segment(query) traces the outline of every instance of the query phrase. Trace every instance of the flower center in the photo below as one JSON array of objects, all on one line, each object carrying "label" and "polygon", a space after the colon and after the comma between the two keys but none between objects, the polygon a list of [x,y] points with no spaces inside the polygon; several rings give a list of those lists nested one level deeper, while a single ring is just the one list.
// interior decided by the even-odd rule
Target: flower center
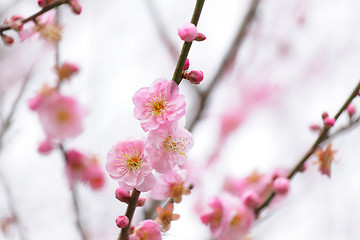
[{"label": "flower center", "polygon": [[130,157],[125,154],[124,154],[125,156],[126,166],[128,170],[133,171],[139,169],[141,165],[142,161],[140,157],[135,155],[130,156]]},{"label": "flower center", "polygon": [[150,115],[155,116],[161,115],[166,108],[167,104],[166,100],[164,98],[156,96],[152,96],[154,97],[146,104],[148,107],[149,112],[150,110]]},{"label": "flower center", "polygon": [[68,121],[69,121],[70,117],[69,113],[68,112],[64,110],[61,110],[57,112],[57,119],[59,123],[64,123]]},{"label": "flower center", "polygon": [[230,223],[231,226],[236,226],[240,224],[242,220],[242,219],[238,214],[236,215],[235,215]]},{"label": "flower center", "polygon": [[186,146],[190,144],[190,141],[186,138],[177,137],[167,136],[164,141],[163,146],[165,150],[174,152],[179,154],[186,158],[186,156],[184,152],[186,151]]}]

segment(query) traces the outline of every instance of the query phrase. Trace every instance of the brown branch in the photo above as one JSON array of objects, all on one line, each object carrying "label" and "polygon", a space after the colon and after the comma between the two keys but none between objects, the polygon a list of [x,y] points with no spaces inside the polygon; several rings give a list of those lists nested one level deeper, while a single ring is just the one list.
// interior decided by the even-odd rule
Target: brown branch
[{"label": "brown branch", "polygon": [[232,66],[235,59],[247,35],[247,33],[256,15],[257,10],[261,0],[252,0],[249,8],[242,23],[239,28],[236,36],[227,52],[216,73],[213,78],[209,81],[210,83],[207,88],[201,95],[199,106],[194,118],[190,123],[188,129],[191,132],[200,119],[203,112],[205,108],[208,103],[209,95],[220,80],[224,73],[229,70]]},{"label": "brown branch", "polygon": [[128,240],[130,225],[131,227],[131,222],[136,208],[138,199],[140,195],[140,193],[138,190],[134,189],[133,189],[129,203],[126,211],[125,216],[127,216],[129,220],[129,222],[128,226],[122,229],[120,234],[118,238],[118,240]]},{"label": "brown branch", "polygon": [[[34,14],[22,20],[23,25],[24,24],[30,21],[35,21],[37,17],[41,15],[46,12],[47,12],[59,6],[64,4],[68,4],[70,0],[59,0],[55,2],[41,9],[41,10]],[[8,24],[4,24],[0,25],[0,34],[4,33],[3,32],[11,29],[11,26]]]},{"label": "brown branch", "polygon": [[[302,168],[304,164],[308,159],[315,151],[321,143],[332,138],[338,134],[342,131],[344,131],[348,129],[347,127],[342,130],[340,129],[332,135],[328,135],[330,128],[324,126],[321,131],[320,134],[308,151],[305,154],[299,161],[287,176],[288,179],[292,179]],[[334,117],[336,121],[340,116],[346,109],[346,108],[355,97],[357,96],[360,89],[360,82],[359,82],[351,94],[346,100],[345,102],[339,110]],[[259,207],[255,209],[255,213],[258,214],[271,203],[271,202],[276,195],[277,194],[273,191],[267,198]]]}]

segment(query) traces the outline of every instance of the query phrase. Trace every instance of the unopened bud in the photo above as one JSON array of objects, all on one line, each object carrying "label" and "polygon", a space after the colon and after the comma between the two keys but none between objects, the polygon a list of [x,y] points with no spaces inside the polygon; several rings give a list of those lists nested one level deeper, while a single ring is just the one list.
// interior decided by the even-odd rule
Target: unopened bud
[{"label": "unopened bud", "polygon": [[191,42],[196,39],[197,35],[197,29],[195,25],[191,23],[186,23],[182,28],[178,29],[178,34],[180,38],[186,42]]},{"label": "unopened bud", "polygon": [[195,40],[201,42],[199,41],[203,41],[206,40],[206,36],[204,34],[200,33],[198,33],[195,39]]},{"label": "unopened bud", "polygon": [[328,117],[324,119],[324,125],[329,128],[330,127],[334,126],[336,120],[333,118]]},{"label": "unopened bud", "polygon": [[278,194],[283,195],[288,193],[290,185],[289,180],[289,179],[283,177],[279,177],[274,180],[273,185],[274,191]]},{"label": "unopened bud", "polygon": [[321,116],[324,121],[328,116],[329,116],[327,112],[323,112]]},{"label": "unopened bud", "polygon": [[15,15],[11,17],[9,23],[12,29],[16,31],[21,31],[23,28],[23,21],[22,23],[23,17],[19,15]]},{"label": "unopened bud", "polygon": [[188,70],[190,64],[189,59],[186,59],[186,61],[184,65],[184,69],[183,67],[184,70]]},{"label": "unopened bud", "polygon": [[70,7],[71,5],[72,11],[76,14],[80,14],[82,10],[82,8],[80,4],[79,4],[77,0],[71,0],[69,3]]},{"label": "unopened bud", "polygon": [[312,131],[316,131],[316,132],[320,130],[321,128],[322,127],[317,124],[313,124],[310,126],[310,130]]},{"label": "unopened bud", "polygon": [[45,140],[39,143],[38,148],[38,152],[43,154],[47,154],[51,152],[52,151],[54,147],[52,142],[48,139]]},{"label": "unopened bud", "polygon": [[188,75],[187,79],[193,84],[198,84],[203,80],[204,76],[202,71],[191,71]]},{"label": "unopened bud", "polygon": [[129,220],[127,216],[120,216],[116,218],[116,225],[120,228],[124,228],[128,226],[129,224]]},{"label": "unopened bud", "polygon": [[123,189],[119,187],[119,188],[116,189],[115,194],[116,198],[120,201],[125,203],[129,203],[130,201],[130,192]]},{"label": "unopened bud", "polygon": [[3,41],[5,45],[10,46],[14,43],[14,39],[11,37],[7,35],[3,34],[1,34],[2,41]]},{"label": "unopened bud", "polygon": [[135,206],[139,207],[143,207],[145,205],[146,199],[144,198],[139,198],[137,202],[137,205]]},{"label": "unopened bud", "polygon": [[356,113],[356,109],[353,104],[350,103],[347,107],[346,109],[348,114],[350,118],[354,116],[353,115]]},{"label": "unopened bud", "polygon": [[261,203],[261,199],[258,194],[254,191],[247,191],[242,195],[242,199],[245,205],[250,208],[255,208]]}]

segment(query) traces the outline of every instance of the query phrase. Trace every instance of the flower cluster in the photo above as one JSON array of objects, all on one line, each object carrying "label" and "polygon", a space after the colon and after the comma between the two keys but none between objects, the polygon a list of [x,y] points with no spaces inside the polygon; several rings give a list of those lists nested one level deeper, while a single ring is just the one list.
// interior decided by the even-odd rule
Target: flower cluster
[{"label": "flower cluster", "polygon": [[289,180],[285,177],[288,171],[281,169],[277,169],[268,174],[260,174],[255,172],[244,178],[228,178],[225,183],[222,193],[217,197],[210,198],[208,204],[211,209],[201,215],[201,220],[204,224],[209,225],[213,236],[216,239],[238,240],[247,235],[255,218],[255,210],[273,190],[282,197],[287,194],[289,190]]},{"label": "flower cluster", "polygon": [[183,95],[179,94],[179,89],[175,82],[164,79],[158,79],[149,87],[142,88],[135,93],[133,100],[135,106],[134,115],[140,122],[141,126],[144,131],[149,131],[147,138],[142,140],[129,140],[116,143],[108,152],[106,168],[112,178],[118,181],[120,186],[126,190],[130,190],[135,188],[139,191],[149,191],[155,184],[155,177],[151,172],[153,169],[159,173],[169,173],[178,166],[183,164],[187,158],[186,154],[193,145],[193,141],[191,133],[184,128],[178,121],[185,113],[185,99]]}]

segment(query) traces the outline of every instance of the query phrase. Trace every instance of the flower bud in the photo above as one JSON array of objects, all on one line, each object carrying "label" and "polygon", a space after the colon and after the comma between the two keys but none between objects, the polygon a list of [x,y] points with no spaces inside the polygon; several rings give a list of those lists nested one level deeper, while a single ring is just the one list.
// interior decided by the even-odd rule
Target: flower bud
[{"label": "flower bud", "polygon": [[119,188],[116,189],[115,194],[116,198],[120,201],[125,203],[129,203],[130,201],[130,192],[123,189],[119,187]]},{"label": "flower bud", "polygon": [[120,228],[124,228],[128,226],[129,224],[129,220],[127,216],[120,216],[116,218],[116,225]]},{"label": "flower bud", "polygon": [[313,124],[310,126],[310,130],[313,131],[317,132],[318,131],[321,129],[321,128],[322,127],[317,124]]},{"label": "flower bud", "polygon": [[333,118],[328,117],[324,119],[324,125],[329,128],[330,127],[334,126],[335,122],[335,119]]},{"label": "flower bud", "polygon": [[11,37],[7,35],[3,34],[1,34],[2,41],[3,41],[5,45],[10,46],[14,43],[14,39]]},{"label": "flower bud", "polygon": [[242,199],[245,205],[250,208],[255,208],[261,203],[261,199],[258,194],[254,191],[247,191],[242,195]]},{"label": "flower bud", "polygon": [[347,107],[346,109],[348,114],[350,118],[354,116],[353,115],[356,113],[356,109],[353,104],[350,103]]},{"label": "flower bud", "polygon": [[78,0],[71,0],[69,3],[70,7],[71,5],[72,11],[76,14],[80,14],[82,10],[82,8],[80,4],[79,5]]},{"label": "flower bud", "polygon": [[23,17],[19,15],[15,15],[11,17],[9,22],[8,22],[10,25],[12,29],[18,32],[22,30],[23,28],[23,21],[22,23]]},{"label": "flower bud", "polygon": [[137,207],[143,207],[145,205],[146,199],[147,198],[139,198],[137,202]]},{"label": "flower bud", "polygon": [[180,38],[186,42],[191,42],[196,39],[197,35],[197,29],[195,25],[191,23],[186,23],[182,28],[178,29],[178,34]]},{"label": "flower bud", "polygon": [[51,152],[52,151],[54,147],[52,142],[48,139],[45,139],[45,140],[39,143],[38,148],[38,152],[43,154],[47,154]]},{"label": "flower bud", "polygon": [[189,59],[186,59],[186,60],[183,70],[188,70],[190,64]]},{"label": "flower bud", "polygon": [[204,76],[202,71],[191,71],[188,75],[187,79],[193,84],[198,84],[203,80]]},{"label": "flower bud", "polygon": [[198,33],[195,39],[195,40],[201,42],[199,41],[203,41],[206,40],[206,36],[204,34],[200,33]]},{"label": "flower bud", "polygon": [[274,191],[278,194],[283,195],[288,193],[290,185],[289,180],[289,179],[283,177],[279,177],[274,180],[273,185]]},{"label": "flower bud", "polygon": [[321,116],[324,121],[328,116],[329,116],[327,112],[323,112]]}]

